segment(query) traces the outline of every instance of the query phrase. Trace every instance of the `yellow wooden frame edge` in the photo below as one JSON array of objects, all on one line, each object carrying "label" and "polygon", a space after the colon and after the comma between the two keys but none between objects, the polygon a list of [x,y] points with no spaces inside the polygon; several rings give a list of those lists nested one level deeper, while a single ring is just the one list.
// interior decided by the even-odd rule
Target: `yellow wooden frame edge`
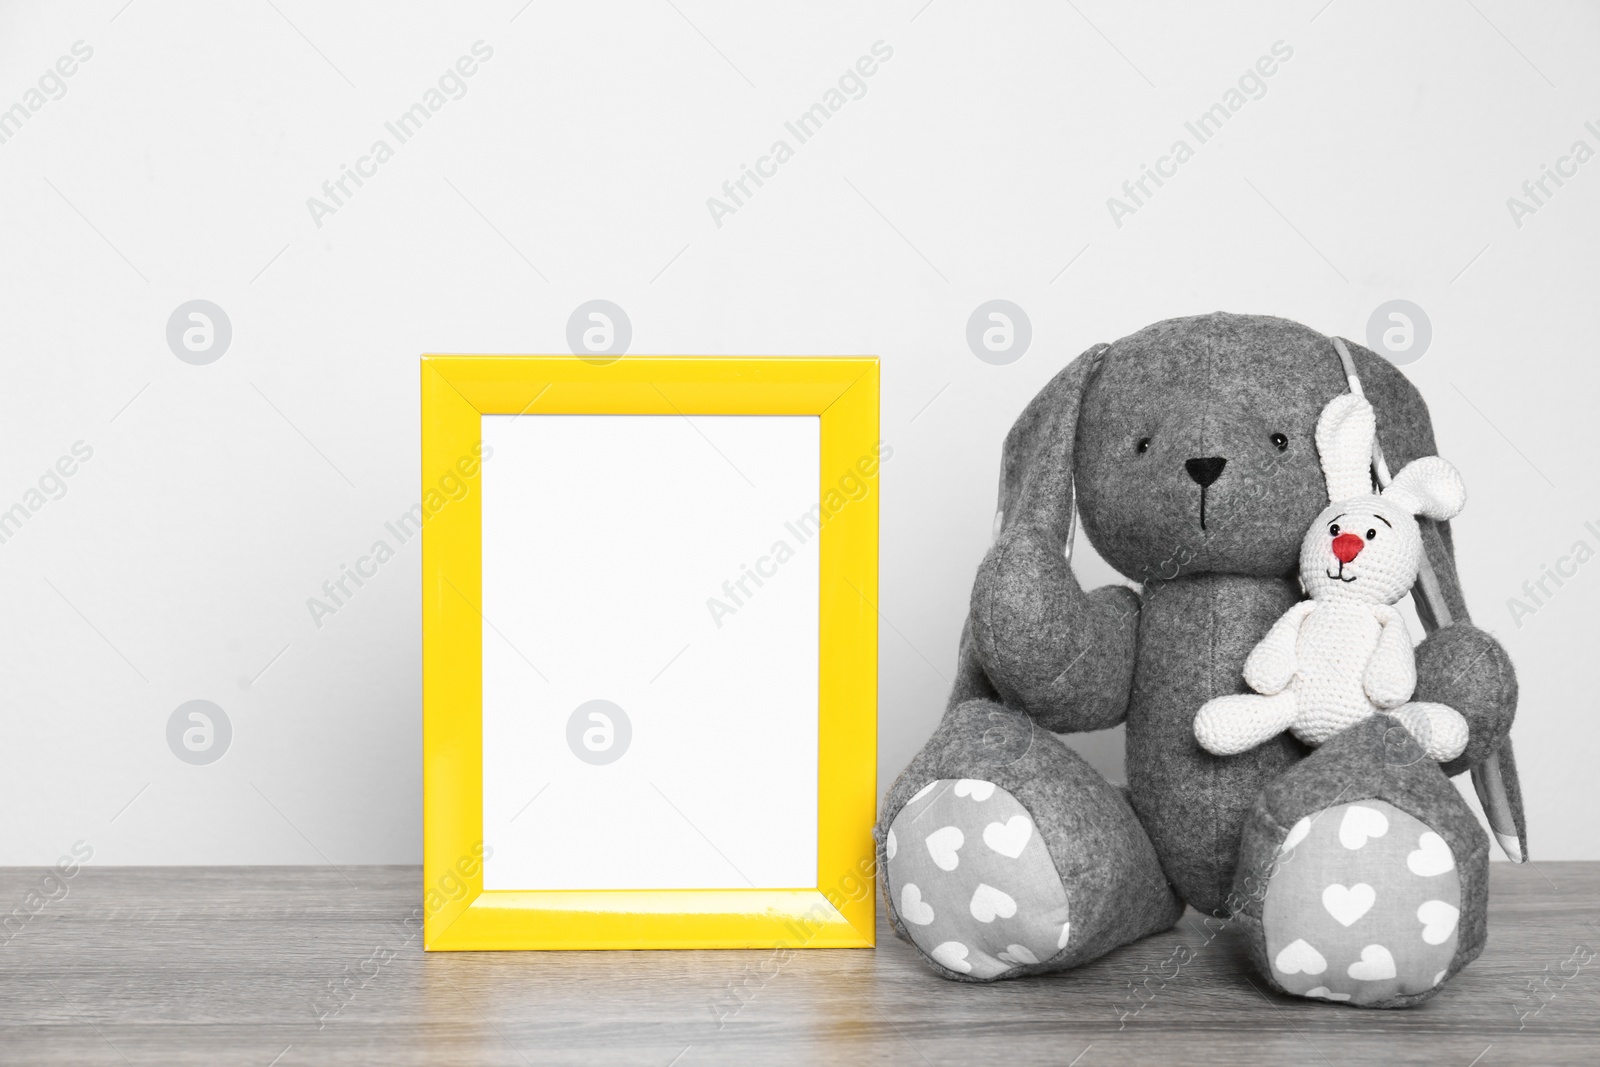
[{"label": "yellow wooden frame edge", "polygon": [[[875,944],[875,847],[870,834],[876,807],[877,600],[879,372],[877,357],[711,357],[629,356],[608,363],[572,356],[427,356],[421,360],[424,904],[424,948],[432,950],[653,948],[870,947]],[[481,414],[811,414],[821,416],[820,552],[818,885],[783,889],[567,891],[484,891],[482,883],[482,667],[480,462]]]}]

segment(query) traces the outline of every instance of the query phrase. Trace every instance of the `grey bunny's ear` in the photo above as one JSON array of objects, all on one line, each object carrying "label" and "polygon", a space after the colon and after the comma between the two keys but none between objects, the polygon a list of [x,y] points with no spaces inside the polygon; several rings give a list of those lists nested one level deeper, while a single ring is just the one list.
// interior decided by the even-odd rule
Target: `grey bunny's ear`
[{"label": "grey bunny's ear", "polygon": [[[1425,595],[1415,599],[1418,614],[1429,636],[1418,648],[1418,697],[1469,709],[1475,735],[1462,757],[1443,768],[1451,776],[1471,768],[1474,783],[1492,826],[1513,859],[1526,858],[1526,820],[1509,730],[1516,709],[1518,688],[1513,665],[1492,637],[1472,625],[1456,566],[1449,520],[1419,519],[1426,553],[1437,575],[1446,611],[1437,613]],[[1438,455],[1428,406],[1415,386],[1395,364],[1359,344],[1345,339],[1367,396],[1378,412],[1380,445],[1391,468],[1403,468],[1419,458]]]},{"label": "grey bunny's ear", "polygon": [[1376,418],[1371,404],[1363,397],[1353,393],[1342,393],[1328,403],[1319,417],[1315,432],[1315,439],[1331,502],[1337,502],[1372,493],[1372,447],[1376,431]]},{"label": "grey bunny's ear", "polygon": [[1110,344],[1093,346],[1061,370],[1030,402],[1008,432],[1003,449],[1000,492],[995,527],[996,539],[1005,531],[1017,530],[1063,552],[1071,535],[1074,496],[1073,475],[1076,430],[1085,391]]}]

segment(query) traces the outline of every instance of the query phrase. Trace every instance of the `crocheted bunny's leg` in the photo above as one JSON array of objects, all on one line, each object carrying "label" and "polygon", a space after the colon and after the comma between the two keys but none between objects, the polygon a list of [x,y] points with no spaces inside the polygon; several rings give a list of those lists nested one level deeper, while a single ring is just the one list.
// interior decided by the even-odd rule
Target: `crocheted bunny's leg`
[{"label": "crocheted bunny's leg", "polygon": [[1296,691],[1290,689],[1270,696],[1255,694],[1236,694],[1213,699],[1203,705],[1195,720],[1195,736],[1203,748],[1216,755],[1232,755],[1246,751],[1283,732],[1294,723],[1297,712]]}]

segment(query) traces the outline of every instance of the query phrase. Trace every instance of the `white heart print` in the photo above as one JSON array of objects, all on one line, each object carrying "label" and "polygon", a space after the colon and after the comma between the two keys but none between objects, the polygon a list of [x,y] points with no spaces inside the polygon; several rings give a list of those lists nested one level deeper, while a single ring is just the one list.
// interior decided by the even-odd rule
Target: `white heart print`
[{"label": "white heart print", "polygon": [[1345,813],[1341,822],[1339,833],[1340,842],[1347,849],[1355,850],[1364,846],[1369,838],[1385,836],[1390,825],[1387,818],[1381,811],[1358,805],[1352,805]]},{"label": "white heart print", "polygon": [[956,869],[959,864],[957,852],[965,843],[964,835],[958,827],[947,826],[928,835],[924,842],[928,851],[935,864],[942,870],[948,872]]},{"label": "white heart print", "polygon": [[1015,900],[1004,892],[988,884],[980,883],[972,896],[969,907],[970,912],[974,918],[983,923],[993,922],[996,917],[1009,918],[1016,914],[1017,908]]},{"label": "white heart print", "polygon": [[999,959],[1008,963],[1030,965],[1037,964],[1039,960],[1035,954],[1025,946],[1018,944],[1010,944],[1005,951],[998,954]]},{"label": "white heart print", "polygon": [[1346,1001],[1351,999],[1351,994],[1343,993],[1333,993],[1328,987],[1320,986],[1307,991],[1306,997],[1313,997],[1335,1001]]},{"label": "white heart print", "polygon": [[1319,975],[1327,969],[1326,959],[1312,946],[1303,939],[1297,939],[1284,947],[1278,954],[1274,962],[1275,969],[1286,975],[1300,974]]},{"label": "white heart print", "polygon": [[971,963],[967,961],[969,950],[964,944],[954,941],[948,941],[940,944],[931,951],[930,956],[936,961],[948,969],[962,973],[970,973],[972,969]]},{"label": "white heart print", "polygon": [[1010,858],[1014,859],[1020,856],[1032,836],[1033,828],[1031,821],[1026,815],[1018,814],[1013,816],[1005,823],[993,822],[987,825],[983,833],[983,839],[986,845],[994,851]]},{"label": "white heart print", "polygon": [[1418,849],[1409,853],[1407,857],[1407,866],[1412,873],[1420,877],[1431,877],[1447,872],[1454,867],[1453,856],[1448,846],[1438,834],[1428,831],[1419,836]]},{"label": "white heart print", "polygon": [[1454,930],[1459,917],[1459,909],[1441,900],[1429,900],[1420,905],[1416,914],[1417,919],[1424,924],[1422,940],[1429,945],[1442,945]]},{"label": "white heart print", "polygon": [[900,903],[900,913],[902,918],[908,922],[918,925],[928,925],[935,919],[935,913],[931,905],[921,899],[920,887],[908,882],[902,889]]},{"label": "white heart print", "polygon": [[981,802],[986,801],[994,794],[996,787],[994,783],[980,780],[962,779],[957,782],[953,791],[957,797],[971,797],[974,801]]},{"label": "white heart print", "polygon": [[1364,883],[1359,883],[1348,888],[1340,884],[1332,884],[1325,888],[1322,895],[1322,903],[1329,914],[1345,927],[1351,926],[1372,908],[1376,900],[1376,893],[1372,886]]},{"label": "white heart print", "polygon": [[1360,980],[1371,981],[1387,980],[1395,977],[1397,972],[1395,962],[1391,953],[1383,945],[1371,944],[1363,949],[1360,961],[1350,965],[1347,971],[1349,977]]}]

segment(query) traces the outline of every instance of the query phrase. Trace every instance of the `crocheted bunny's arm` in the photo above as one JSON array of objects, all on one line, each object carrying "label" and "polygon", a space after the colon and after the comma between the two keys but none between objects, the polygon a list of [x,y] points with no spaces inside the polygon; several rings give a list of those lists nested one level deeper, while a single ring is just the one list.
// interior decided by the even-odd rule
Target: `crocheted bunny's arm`
[{"label": "crocheted bunny's arm", "polygon": [[1415,689],[1417,678],[1412,641],[1401,613],[1391,606],[1376,605],[1373,611],[1382,626],[1378,642],[1365,670],[1363,685],[1368,698],[1378,707],[1384,709],[1396,708],[1410,700]]},{"label": "crocheted bunny's arm", "polygon": [[1243,673],[1247,684],[1259,694],[1274,695],[1283,691],[1292,681],[1298,666],[1297,646],[1300,629],[1305,619],[1316,607],[1316,601],[1308,599],[1299,602],[1285,612],[1253,650],[1247,659]]}]

